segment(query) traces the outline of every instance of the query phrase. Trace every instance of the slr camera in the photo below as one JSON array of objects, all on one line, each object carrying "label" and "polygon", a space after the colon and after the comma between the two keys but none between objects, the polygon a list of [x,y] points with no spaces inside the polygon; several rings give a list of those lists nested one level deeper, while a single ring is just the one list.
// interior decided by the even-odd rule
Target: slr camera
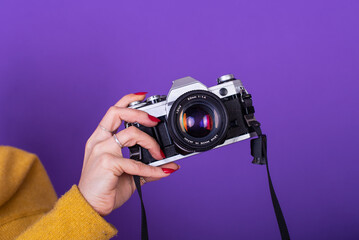
[{"label": "slr camera", "polygon": [[[282,239],[290,239],[288,229],[275,192],[270,175],[267,158],[267,136],[261,132],[260,123],[255,119],[251,96],[246,90],[240,80],[236,79],[231,73],[217,79],[218,85],[208,88],[200,82],[190,77],[181,78],[174,82],[167,96],[155,95],[148,98],[142,102],[132,102],[129,107],[144,111],[162,120],[154,127],[146,127],[136,123],[125,123],[126,127],[135,126],[156,139],[164,153],[166,158],[161,160],[154,160],[147,150],[138,145],[130,147],[130,158],[154,166],[158,166],[208,150],[251,138],[250,145],[254,164],[266,165],[269,187],[273,205]],[[141,232],[142,239],[148,239],[148,235],[146,215],[142,197],[140,176],[133,176],[134,180],[141,202],[142,217]]]},{"label": "slr camera", "polygon": [[[218,84],[209,88],[200,82],[191,77],[187,77],[175,80],[167,96],[163,95],[156,95],[149,97],[143,102],[136,101],[131,103],[129,107],[135,109],[141,110],[162,120],[154,127],[146,127],[137,123],[126,123],[124,127],[135,126],[145,132],[157,140],[166,157],[164,160],[154,160],[147,150],[138,145],[129,148],[131,158],[153,166],[158,166],[194,155],[194,154],[230,144],[257,136],[253,123],[260,124],[255,120],[251,96],[246,90],[240,80],[235,78],[232,74],[227,74],[217,79]],[[260,158],[255,158],[254,163],[262,164],[266,163]]]}]

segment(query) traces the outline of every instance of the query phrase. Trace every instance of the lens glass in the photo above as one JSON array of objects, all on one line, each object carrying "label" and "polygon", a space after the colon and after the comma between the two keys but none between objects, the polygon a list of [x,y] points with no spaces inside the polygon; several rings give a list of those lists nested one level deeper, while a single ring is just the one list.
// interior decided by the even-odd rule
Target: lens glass
[{"label": "lens glass", "polygon": [[212,131],[213,127],[214,116],[213,115],[213,111],[206,106],[201,104],[196,104],[189,107],[182,112],[180,116],[180,124],[182,131],[186,132],[189,135],[196,138],[201,138],[205,137]]}]

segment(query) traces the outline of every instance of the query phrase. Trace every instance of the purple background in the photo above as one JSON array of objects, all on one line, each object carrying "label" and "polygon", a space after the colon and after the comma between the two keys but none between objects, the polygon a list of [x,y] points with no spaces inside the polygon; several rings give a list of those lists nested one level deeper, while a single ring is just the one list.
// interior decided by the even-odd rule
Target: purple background
[{"label": "purple background", "polygon": [[[223,74],[232,73],[242,80],[245,86],[253,95],[258,118],[269,138],[269,158],[273,181],[293,239],[359,239],[358,146],[358,118],[359,14],[359,1],[291,1],[239,0],[211,1],[143,1],[0,1],[0,144],[15,146],[38,154],[49,174],[56,190],[60,196],[79,180],[85,143],[108,108],[126,93],[147,91],[151,94],[167,94],[173,80],[190,75],[209,86],[215,85],[216,78]],[[182,169],[165,180],[146,185],[144,192],[151,239],[280,239],[271,202],[264,167],[252,165],[248,140],[179,161]],[[106,218],[119,229],[118,239],[139,239],[140,225],[140,207],[138,198],[135,194],[124,206]]]}]

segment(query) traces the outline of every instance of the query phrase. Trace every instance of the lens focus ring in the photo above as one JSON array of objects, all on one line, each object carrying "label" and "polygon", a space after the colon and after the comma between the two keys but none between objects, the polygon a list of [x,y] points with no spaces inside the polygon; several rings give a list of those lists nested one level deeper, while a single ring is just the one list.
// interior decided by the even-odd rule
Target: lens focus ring
[{"label": "lens focus ring", "polygon": [[214,94],[210,92],[201,90],[194,90],[196,91],[191,91],[184,94],[177,99],[171,107],[168,117],[169,132],[173,140],[181,149],[185,149],[190,152],[197,151],[205,151],[211,149],[219,144],[225,138],[228,126],[228,114],[226,108],[220,99]]}]

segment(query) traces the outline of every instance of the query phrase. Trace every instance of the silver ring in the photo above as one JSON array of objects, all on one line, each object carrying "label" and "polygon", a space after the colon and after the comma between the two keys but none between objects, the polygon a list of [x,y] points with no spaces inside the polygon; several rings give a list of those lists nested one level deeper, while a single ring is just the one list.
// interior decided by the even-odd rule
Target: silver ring
[{"label": "silver ring", "polygon": [[143,185],[148,182],[141,176],[140,179],[140,183]]},{"label": "silver ring", "polygon": [[101,129],[112,134],[112,135],[115,134],[115,131],[111,131],[100,125],[98,125]]},{"label": "silver ring", "polygon": [[122,143],[121,143],[117,137],[116,133],[115,135],[114,133],[113,136],[116,142],[120,147],[121,148],[123,148],[124,147]]}]

